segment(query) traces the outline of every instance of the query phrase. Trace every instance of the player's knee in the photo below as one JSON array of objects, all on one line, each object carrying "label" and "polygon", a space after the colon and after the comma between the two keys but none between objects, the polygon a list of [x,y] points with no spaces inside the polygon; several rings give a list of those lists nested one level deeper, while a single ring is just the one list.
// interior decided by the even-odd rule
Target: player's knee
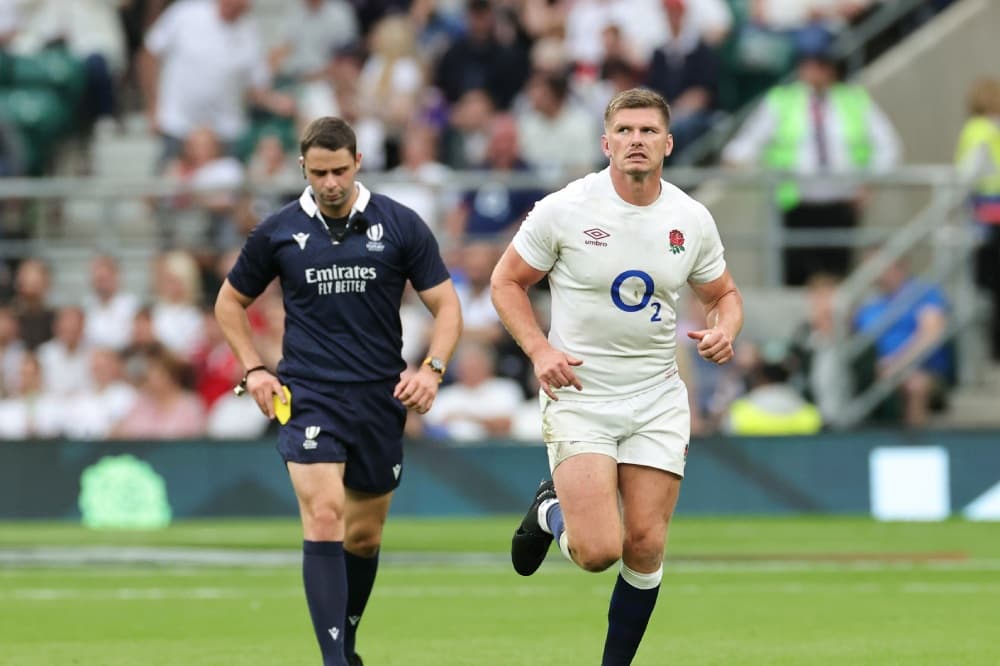
[{"label": "player's knee", "polygon": [[627,561],[641,563],[645,566],[654,566],[662,560],[664,548],[664,538],[658,533],[649,531],[644,533],[626,535],[623,550]]},{"label": "player's knee", "polygon": [[580,548],[572,547],[574,559],[580,567],[589,572],[601,572],[606,570],[616,563],[621,557],[621,548],[611,544],[600,545]]}]

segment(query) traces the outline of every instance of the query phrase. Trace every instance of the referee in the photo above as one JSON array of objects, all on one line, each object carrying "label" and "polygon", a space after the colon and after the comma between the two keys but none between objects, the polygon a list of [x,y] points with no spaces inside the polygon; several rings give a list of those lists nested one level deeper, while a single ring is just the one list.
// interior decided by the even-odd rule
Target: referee
[{"label": "referee", "polygon": [[[402,438],[407,408],[422,414],[430,409],[462,328],[459,300],[432,233],[416,213],[383,195],[373,194],[355,179],[362,161],[351,126],[336,117],[321,117],[305,128],[300,145],[300,163],[308,186],[299,198],[264,220],[250,234],[237,261],[220,290],[215,307],[216,317],[231,347],[246,371],[241,385],[270,419],[290,406],[290,415],[279,431],[278,449],[286,465],[299,505],[303,529],[303,575],[306,598],[325,666],[357,666],[363,664],[355,649],[356,632],[375,579],[384,522],[403,471]],[[285,311],[284,356],[273,374],[254,347],[246,309],[277,276],[280,280]],[[408,279],[434,318],[427,359],[417,371],[407,371],[401,355],[400,304]]]}]

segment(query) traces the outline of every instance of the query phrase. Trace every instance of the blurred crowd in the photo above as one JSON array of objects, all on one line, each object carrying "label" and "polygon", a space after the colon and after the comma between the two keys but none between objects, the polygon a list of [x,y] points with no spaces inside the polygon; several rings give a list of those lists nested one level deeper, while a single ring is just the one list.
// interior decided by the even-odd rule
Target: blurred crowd
[{"label": "blurred crowd", "polygon": [[[0,437],[147,438],[260,436],[271,426],[252,403],[231,394],[243,372],[219,333],[210,307],[244,237],[263,216],[298,195],[303,182],[296,162],[298,130],[318,115],[342,116],[357,130],[363,172],[394,176],[378,190],[415,209],[437,234],[459,290],[467,329],[433,411],[407,423],[409,435],[469,442],[489,437],[538,440],[537,388],[530,366],[500,324],[489,300],[489,277],[501,249],[533,204],[548,192],[545,186],[517,187],[496,178],[478,188],[459,189],[450,178],[458,170],[486,170],[563,181],[603,165],[599,144],[605,103],[615,92],[641,84],[659,91],[671,102],[676,164],[714,123],[796,71],[795,85],[834,88],[840,76],[831,50],[838,33],[877,12],[885,0],[292,0],[280,3],[280,22],[258,22],[252,0],[0,0],[0,177],[50,173],[59,139],[124,134],[128,115],[141,114],[159,143],[159,156],[147,170],[178,185],[177,195],[148,202],[159,222],[160,245],[151,294],[131,293],[114,256],[96,255],[90,266],[89,297],[81,304],[54,308],[48,265],[32,257],[13,264],[6,293],[0,293]],[[752,433],[762,414],[779,415],[787,432],[818,431],[845,407],[844,395],[880,374],[891,373],[922,345],[948,304],[933,285],[921,285],[900,263],[855,317],[858,331],[870,324],[868,307],[885,309],[909,289],[922,289],[906,324],[850,368],[824,354],[832,340],[830,295],[848,268],[841,256],[786,256],[787,284],[805,286],[810,304],[797,337],[777,345],[747,339],[735,364],[719,369],[700,362],[687,346],[685,332],[703,326],[694,307],[679,315],[679,354],[692,399],[695,434]],[[895,131],[873,103],[859,91],[853,117],[835,96],[814,102],[772,94],[718,159],[733,165],[793,168],[807,174],[822,169],[886,169],[901,158]],[[796,228],[802,212],[827,215],[823,227],[853,227],[858,193],[803,190],[780,202],[787,227]],[[887,412],[896,421],[920,426],[954,372],[946,358],[909,383]],[[858,128],[871,129],[866,157],[835,146],[829,151],[777,130],[785,113],[812,113],[824,103],[843,144],[859,145]],[[281,296],[268,290],[251,308],[254,334],[270,368],[281,358]],[[429,320],[416,294],[409,294],[403,310],[404,357],[414,365],[423,358]],[[781,164],[767,145],[783,141],[787,152]],[[543,320],[547,292],[534,293]],[[948,3],[930,0],[928,13]]]}]

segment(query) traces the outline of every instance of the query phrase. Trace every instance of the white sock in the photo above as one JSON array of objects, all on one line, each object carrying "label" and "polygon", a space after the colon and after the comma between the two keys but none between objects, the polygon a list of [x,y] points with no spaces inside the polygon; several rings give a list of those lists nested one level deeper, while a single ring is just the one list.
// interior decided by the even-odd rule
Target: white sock
[{"label": "white sock", "polygon": [[550,498],[542,502],[538,508],[537,517],[540,528],[547,533],[552,534],[551,528],[548,526],[547,516],[549,508],[559,501],[556,499]]},{"label": "white sock", "polygon": [[663,575],[663,568],[662,563],[656,571],[649,573],[640,573],[631,569],[622,562],[620,572],[623,579],[631,586],[641,590],[647,590],[652,589],[660,585]]},{"label": "white sock", "polygon": [[568,533],[564,530],[558,541],[559,548],[562,553],[569,561],[574,562],[574,561],[570,553],[570,550],[568,542]]}]

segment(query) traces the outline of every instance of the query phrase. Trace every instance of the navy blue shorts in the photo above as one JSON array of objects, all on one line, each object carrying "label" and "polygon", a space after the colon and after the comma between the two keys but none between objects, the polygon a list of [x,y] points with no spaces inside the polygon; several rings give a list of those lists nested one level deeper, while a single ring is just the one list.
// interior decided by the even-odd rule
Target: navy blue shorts
[{"label": "navy blue shorts", "polygon": [[365,383],[327,383],[319,387],[312,383],[305,385],[294,380],[283,380],[292,393],[290,420],[279,429],[278,450],[285,461],[298,463],[345,462],[344,486],[357,491],[380,494],[394,490],[399,484],[402,475],[403,433],[407,408],[392,395],[397,380]]}]

